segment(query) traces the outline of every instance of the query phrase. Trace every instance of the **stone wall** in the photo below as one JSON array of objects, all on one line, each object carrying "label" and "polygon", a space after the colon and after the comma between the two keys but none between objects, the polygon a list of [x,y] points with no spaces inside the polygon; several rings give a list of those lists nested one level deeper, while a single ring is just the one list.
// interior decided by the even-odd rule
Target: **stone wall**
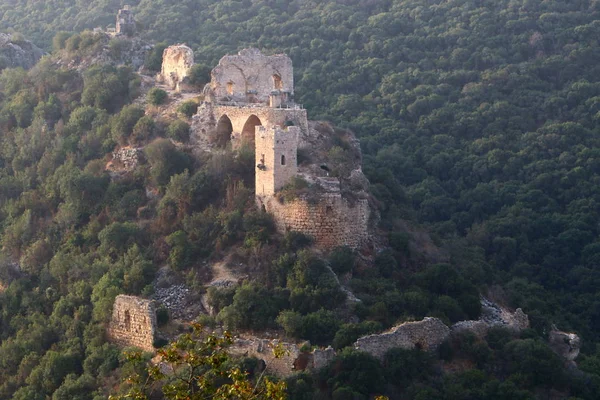
[{"label": "stone wall", "polygon": [[330,249],[340,246],[348,246],[352,248],[358,248],[368,237],[368,225],[370,213],[370,208],[367,199],[358,199],[352,204],[338,193],[327,193],[319,195],[316,199],[300,199],[282,204],[275,197],[257,197],[260,206],[264,205],[266,210],[273,215],[277,228],[280,233],[291,231],[297,231],[313,237],[317,246],[324,249]]},{"label": "stone wall", "polygon": [[257,128],[255,139],[255,150],[257,166],[255,173],[255,188],[257,196],[272,196],[277,191],[287,184],[298,173],[297,162],[297,149],[299,134],[299,128],[295,127],[290,127],[285,130],[277,127],[268,129],[261,126]]},{"label": "stone wall", "polygon": [[180,90],[184,81],[189,75],[190,70],[194,63],[194,57],[193,50],[187,46],[182,44],[166,47],[163,53],[163,61],[159,81],[161,81],[171,88],[173,89]]},{"label": "stone wall", "polygon": [[131,11],[128,6],[124,6],[124,8],[118,11],[116,22],[116,28],[115,30],[116,34],[120,34],[130,36],[134,35],[136,31],[136,25],[133,13]]},{"label": "stone wall", "polygon": [[450,329],[443,322],[436,318],[426,317],[422,321],[414,322],[408,322],[395,327],[385,333],[365,336],[357,340],[354,346],[357,350],[366,352],[377,358],[382,359],[386,352],[394,348],[399,348],[408,349],[419,348],[425,350],[434,350],[449,337]]},{"label": "stone wall", "polygon": [[[268,373],[281,377],[286,377],[294,373],[306,370],[317,370],[327,365],[333,360],[336,355],[335,350],[330,347],[323,349],[315,349],[311,352],[304,352],[300,351],[302,346],[298,344],[283,342],[276,340],[262,339],[254,337],[236,339],[233,345],[228,349],[229,353],[235,356],[246,357],[254,357],[264,362]],[[273,350],[278,347],[283,350],[283,356],[279,358],[275,357]]]},{"label": "stone wall", "polygon": [[275,91],[286,93],[293,95],[294,88],[292,60],[286,55],[282,54],[270,56],[266,56],[257,49],[243,49],[236,55],[227,55],[222,58],[212,72],[210,86],[215,97],[219,100],[227,99],[237,101],[265,103],[269,102],[271,93]]},{"label": "stone wall", "polygon": [[137,347],[143,350],[151,352],[155,350],[153,345],[156,328],[156,317],[154,303],[151,301],[132,296],[120,295],[115,298],[112,316],[107,333],[109,340],[121,346],[130,346]]},{"label": "stone wall", "polygon": [[458,333],[467,330],[472,332],[482,338],[486,335],[490,328],[495,327],[503,327],[515,332],[519,332],[525,329],[529,328],[529,320],[527,315],[519,308],[513,312],[485,298],[481,298],[481,316],[479,320],[473,321],[462,321],[458,322],[452,326],[452,333]]}]

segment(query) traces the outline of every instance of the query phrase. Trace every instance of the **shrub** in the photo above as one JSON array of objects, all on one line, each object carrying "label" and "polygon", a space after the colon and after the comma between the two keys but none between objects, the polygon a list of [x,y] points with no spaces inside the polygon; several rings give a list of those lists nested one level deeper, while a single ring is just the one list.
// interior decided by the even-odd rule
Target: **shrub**
[{"label": "shrub", "polygon": [[168,96],[167,92],[159,88],[154,88],[150,89],[147,95],[148,102],[152,105],[153,105],[157,106],[165,103],[168,97]]},{"label": "shrub", "polygon": [[198,107],[198,103],[192,100],[184,102],[178,107],[177,111],[189,118],[191,118],[197,111]]},{"label": "shrub", "polygon": [[156,310],[156,320],[158,327],[166,325],[169,321],[169,313],[167,309],[163,305]]},{"label": "shrub", "polygon": [[175,120],[168,126],[167,131],[167,136],[172,139],[181,142],[185,142],[189,141],[190,135],[190,125],[182,120]]}]

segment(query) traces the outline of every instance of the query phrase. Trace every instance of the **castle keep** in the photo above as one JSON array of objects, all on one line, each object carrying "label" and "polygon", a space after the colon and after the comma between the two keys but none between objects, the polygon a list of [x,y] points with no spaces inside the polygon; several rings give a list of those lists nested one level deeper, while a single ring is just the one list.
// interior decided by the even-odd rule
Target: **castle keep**
[{"label": "castle keep", "polygon": [[[277,228],[282,233],[289,231],[298,231],[313,237],[317,246],[328,249],[339,246],[359,247],[368,237],[369,206],[366,198],[358,198],[350,202],[342,196],[339,180],[327,177],[327,169],[311,168],[298,164],[298,149],[302,147],[309,152],[317,151],[311,145],[317,137],[323,135],[310,126],[305,109],[294,102],[294,86],[292,61],[287,55],[266,56],[256,49],[245,49],[234,55],[225,55],[211,73],[211,81],[204,90],[205,101],[200,105],[192,125],[192,143],[204,150],[212,151],[230,146],[235,150],[247,145],[255,150],[255,198],[260,208],[274,215]],[[275,194],[299,175],[316,187],[310,202],[304,195],[284,204]],[[171,57],[165,57],[162,71],[173,70]],[[360,167],[357,172],[361,175]]]}]

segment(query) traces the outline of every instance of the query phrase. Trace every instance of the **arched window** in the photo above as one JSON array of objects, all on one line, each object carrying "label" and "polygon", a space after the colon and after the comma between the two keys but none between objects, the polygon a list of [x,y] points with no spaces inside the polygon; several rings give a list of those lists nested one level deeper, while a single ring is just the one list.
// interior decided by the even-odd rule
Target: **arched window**
[{"label": "arched window", "polygon": [[234,91],[234,83],[231,81],[230,80],[227,84],[227,92],[229,96],[233,95]]},{"label": "arched window", "polygon": [[276,74],[274,74],[272,78],[273,78],[273,86],[274,90],[281,90],[283,89],[283,85],[282,80],[280,75]]},{"label": "arched window", "polygon": [[286,160],[285,155],[281,155],[281,165],[286,165]]}]

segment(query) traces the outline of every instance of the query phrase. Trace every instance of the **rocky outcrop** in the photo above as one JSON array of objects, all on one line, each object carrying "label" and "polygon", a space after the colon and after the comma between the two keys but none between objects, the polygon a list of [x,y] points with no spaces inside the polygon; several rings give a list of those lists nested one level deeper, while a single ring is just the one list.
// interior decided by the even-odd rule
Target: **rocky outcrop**
[{"label": "rocky outcrop", "polygon": [[382,359],[387,352],[394,348],[434,350],[447,339],[450,333],[450,329],[440,320],[436,318],[427,317],[421,321],[404,323],[393,328],[389,331],[381,334],[368,335],[357,340],[354,346],[356,350],[363,351],[368,353],[377,358]]},{"label": "rocky outcrop", "polygon": [[577,334],[559,331],[554,325],[552,330],[549,334],[549,345],[554,352],[567,361],[574,361],[578,357],[581,346],[581,340]]},{"label": "rocky outcrop", "polygon": [[0,33],[0,70],[4,68],[13,68],[20,67],[28,69],[34,66],[40,59],[44,55],[43,51],[32,43],[26,40],[14,40],[11,35]]}]

